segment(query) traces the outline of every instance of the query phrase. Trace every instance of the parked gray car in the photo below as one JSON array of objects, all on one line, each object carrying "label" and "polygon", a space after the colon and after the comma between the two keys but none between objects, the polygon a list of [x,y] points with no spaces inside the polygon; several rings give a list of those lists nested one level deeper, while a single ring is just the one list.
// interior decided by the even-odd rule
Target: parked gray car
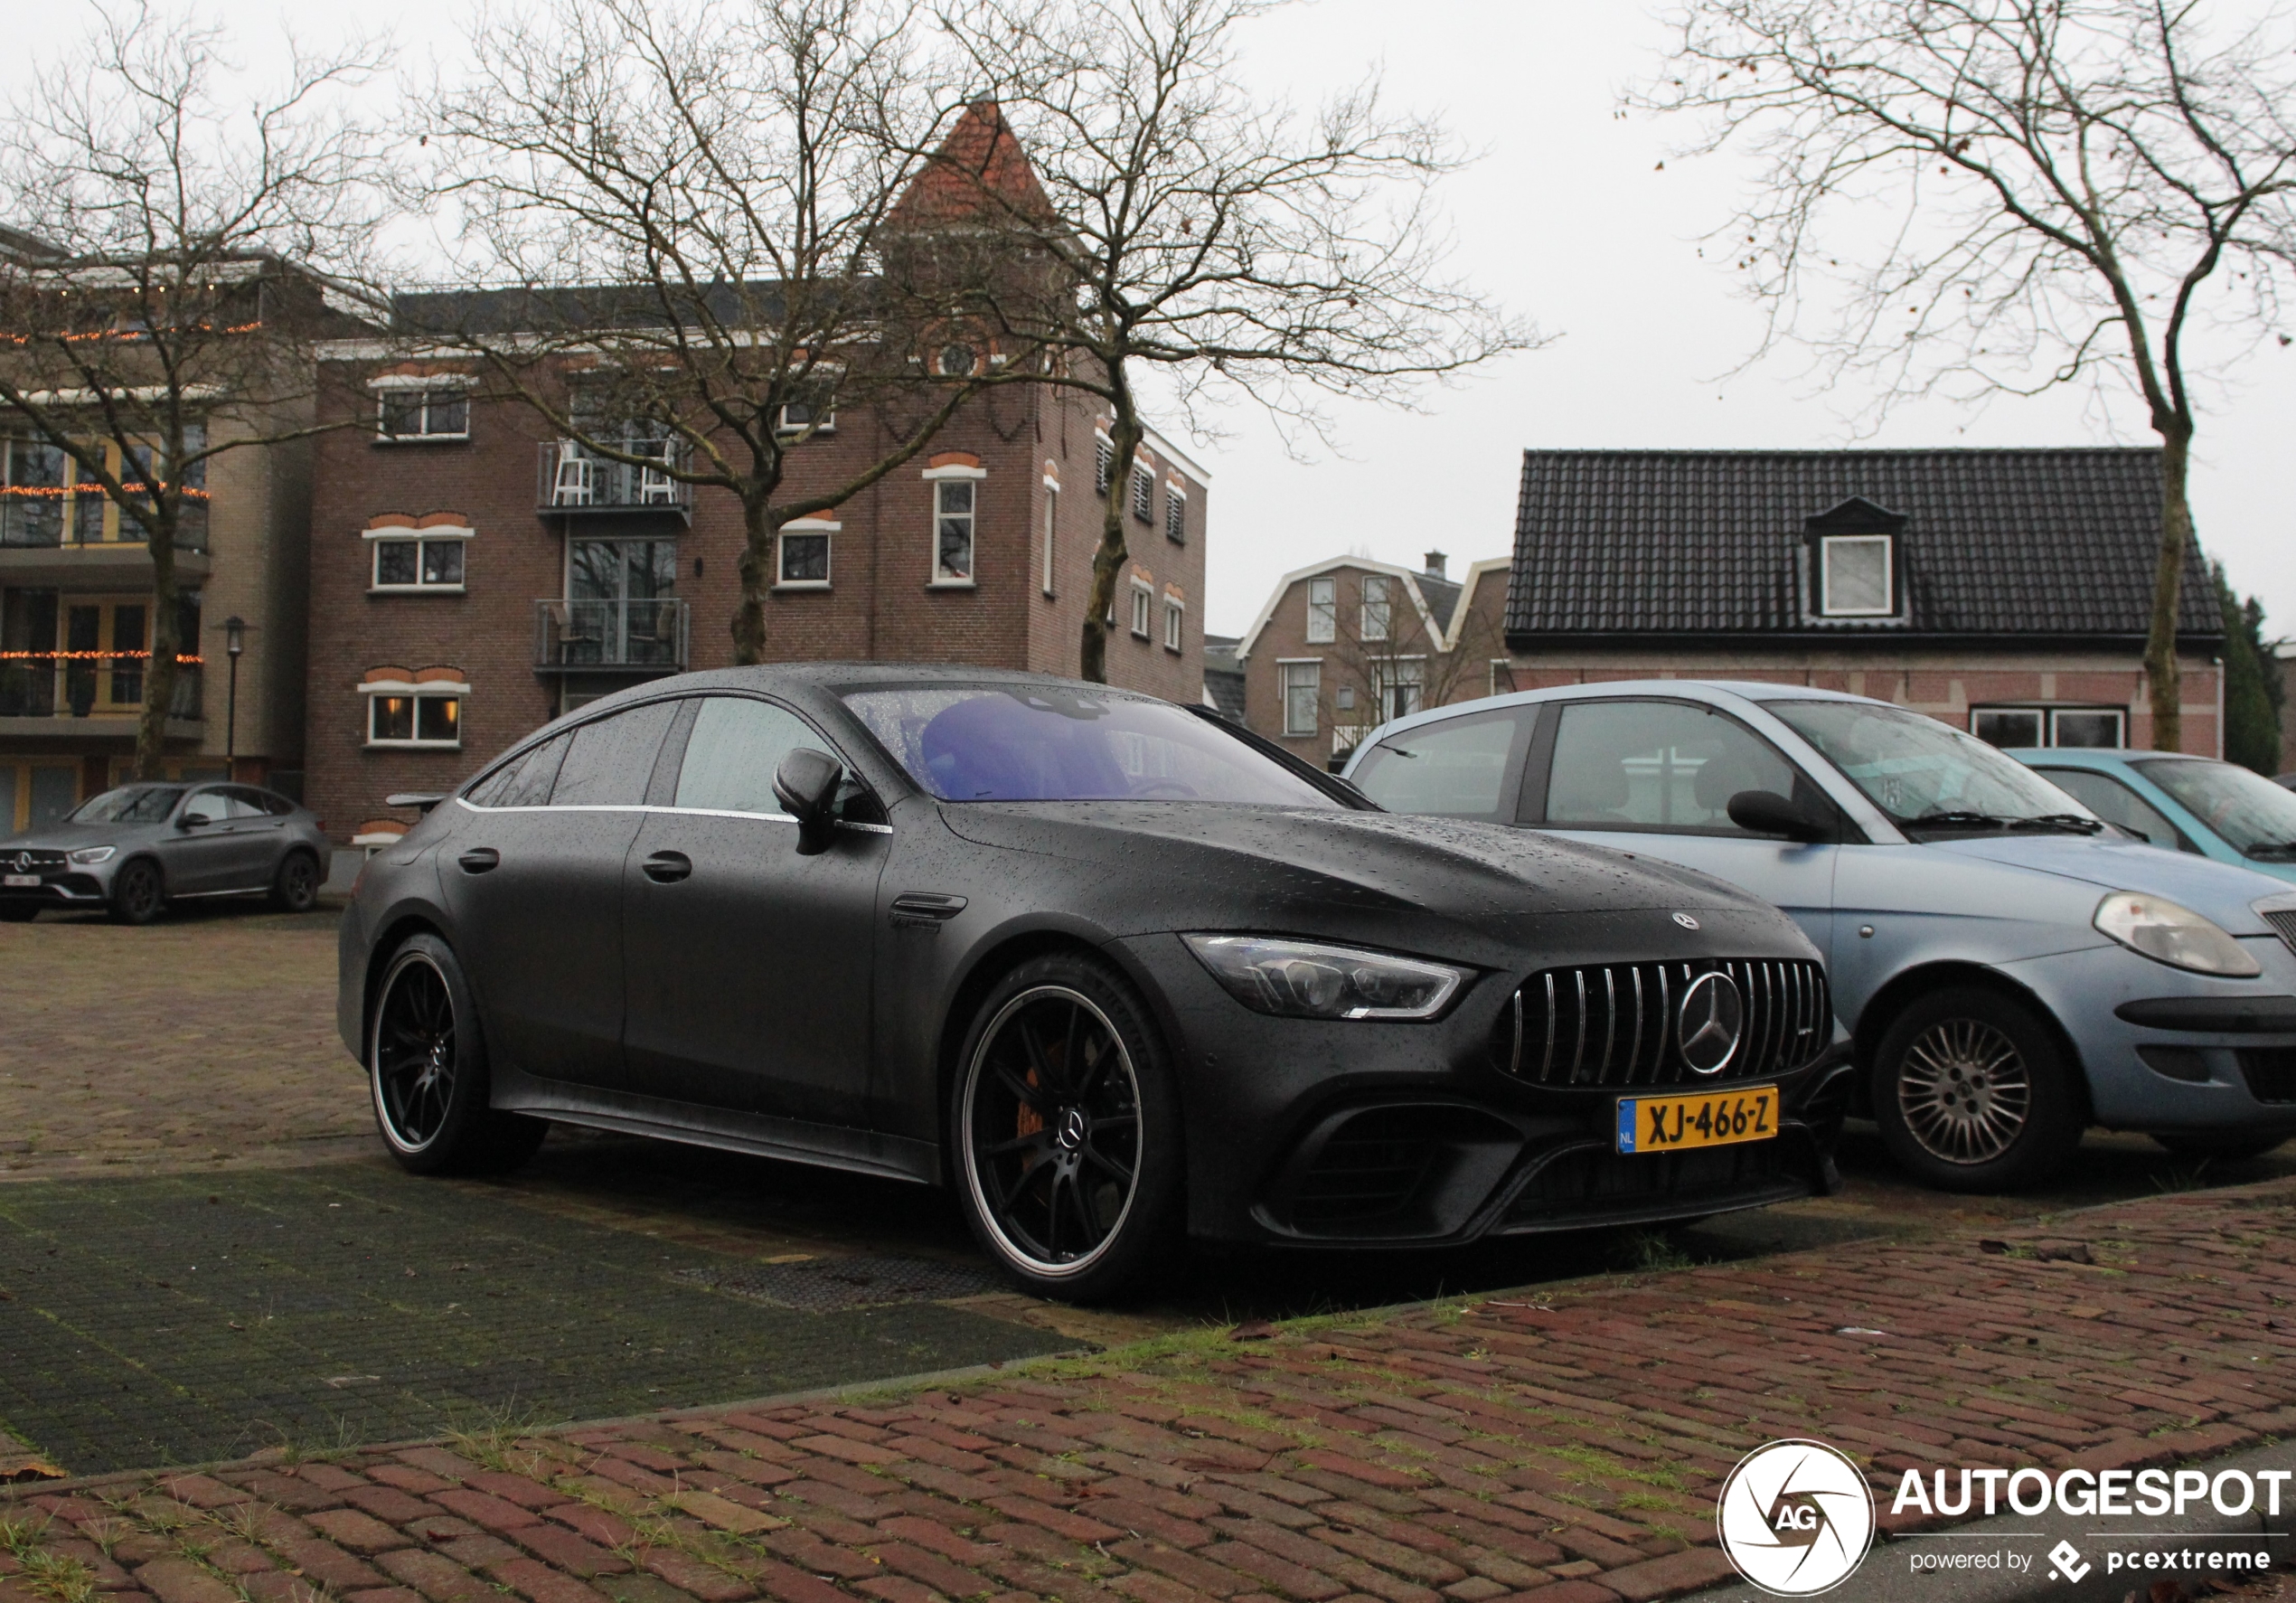
[{"label": "parked gray car", "polygon": [[1868,1108],[1899,1164],[1940,1188],[1990,1191],[2037,1183],[2070,1155],[2087,1125],[2146,1132],[2174,1152],[2226,1156],[2263,1152],[2296,1134],[2296,891],[2251,870],[2146,844],[2107,826],[2075,798],[1972,736],[1884,702],[1793,685],[1658,681],[1563,687],[1448,706],[1383,725],[1356,749],[1346,776],[1388,809],[1503,821],[1708,872],[1780,905],[1829,957],[1833,1001],[1852,1038]]},{"label": "parked gray car", "polygon": [[150,922],[171,901],[266,894],[282,910],[301,912],[315,906],[331,844],[316,817],[285,796],[240,784],[132,783],[101,793],[55,823],[0,841],[0,921],[27,921],[44,910],[106,908],[121,923]]}]

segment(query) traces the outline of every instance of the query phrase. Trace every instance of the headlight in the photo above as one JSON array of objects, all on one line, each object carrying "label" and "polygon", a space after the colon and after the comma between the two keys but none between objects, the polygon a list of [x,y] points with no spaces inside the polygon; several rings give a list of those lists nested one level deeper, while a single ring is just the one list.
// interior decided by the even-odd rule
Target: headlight
[{"label": "headlight", "polygon": [[69,853],[69,860],[75,864],[90,865],[102,863],[115,855],[116,848],[110,845],[102,845],[74,850]]},{"label": "headlight", "polygon": [[2252,977],[2261,973],[2261,965],[2236,939],[2204,916],[2167,900],[2135,892],[2119,891],[2103,898],[2092,921],[2098,931],[2147,957],[2180,968],[2231,977]]},{"label": "headlight", "polygon": [[1255,936],[1188,935],[1182,938],[1228,993],[1254,1010],[1275,1015],[1325,1019],[1426,1020],[1438,1014],[1469,976],[1466,969],[1365,950]]}]

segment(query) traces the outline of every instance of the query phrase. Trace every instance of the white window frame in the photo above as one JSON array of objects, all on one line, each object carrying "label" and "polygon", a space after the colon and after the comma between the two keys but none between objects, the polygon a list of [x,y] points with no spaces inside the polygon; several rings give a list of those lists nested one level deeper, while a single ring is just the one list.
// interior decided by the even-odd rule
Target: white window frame
[{"label": "white window frame", "polygon": [[[1320,722],[1322,658],[1277,659],[1279,697],[1283,732],[1286,738],[1313,738],[1318,732]],[[1305,727],[1300,727],[1293,716],[1294,704],[1293,693],[1295,689],[1308,689],[1313,692],[1310,719]],[[1305,675],[1294,675],[1294,669],[1307,669]]]},{"label": "white window frame", "polygon": [[1337,616],[1336,579],[1329,577],[1310,578],[1305,582],[1305,625],[1303,637],[1307,644],[1331,644],[1336,642],[1336,619]]},{"label": "white window frame", "polygon": [[[783,525],[776,534],[775,581],[770,588],[776,590],[824,590],[833,588],[835,537],[842,530],[842,522],[815,519],[797,519]],[[819,580],[793,580],[786,577],[786,541],[792,535],[803,537],[820,537],[824,541],[828,564],[828,576]]]},{"label": "white window frame", "polygon": [[1389,637],[1392,625],[1393,599],[1393,582],[1388,576],[1370,574],[1362,577],[1359,638],[1366,642],[1386,642]]},{"label": "white window frame", "polygon": [[1186,540],[1185,520],[1188,497],[1184,488],[1169,481],[1166,486],[1166,509],[1164,522],[1164,536],[1172,543],[1184,544]]},{"label": "white window frame", "polygon": [[1112,438],[1103,430],[1095,429],[1095,455],[1096,495],[1105,498],[1112,482],[1115,456]]},{"label": "white window frame", "polygon": [[[2129,712],[2124,707],[2006,702],[1975,704],[1969,708],[1967,730],[1977,738],[1980,717],[1990,714],[2028,715],[2038,721],[2039,735],[2032,749],[2059,749],[2058,720],[2065,714],[2086,716],[2110,715],[2116,721],[2118,731],[2115,749],[2125,748],[2128,732]],[[2106,748],[2078,747],[2066,750],[2103,750]]]},{"label": "white window frame", "polygon": [[[1417,654],[1385,658],[1371,665],[1377,721],[1382,723],[1425,710],[1426,657]],[[1393,693],[1399,690],[1409,692],[1404,698],[1407,704],[1397,710],[1392,706]]]},{"label": "white window frame", "polygon": [[792,406],[805,403],[786,402],[776,410],[774,431],[777,438],[786,438],[805,434],[808,438],[834,434],[836,430],[836,410],[833,403],[824,410],[818,420],[810,423],[791,421],[788,414]]},{"label": "white window frame", "polygon": [[[376,681],[361,684],[360,692],[366,703],[364,746],[369,749],[392,750],[459,750],[463,745],[463,702],[468,699],[470,687],[466,683]],[[457,703],[455,718],[456,737],[451,741],[419,738],[378,738],[374,731],[379,700],[406,698],[414,702],[409,728],[419,731],[422,721],[420,703],[425,701],[450,701]]]},{"label": "white window frame", "polygon": [[2059,736],[2058,721],[2066,714],[2088,716],[2111,716],[2116,721],[2117,731],[2113,748],[2066,748],[2073,750],[2094,750],[2126,749],[2128,734],[2128,713],[2125,708],[2092,706],[2051,707],[2047,721],[2048,745],[2054,749],[2062,745]]},{"label": "white window frame", "polygon": [[[987,477],[985,469],[960,465],[925,469],[921,476],[932,486],[929,526],[929,589],[977,589],[978,532],[980,482]],[[941,523],[944,516],[964,516],[968,529],[968,549],[974,570],[962,576],[954,576],[944,571],[941,562]],[[946,481],[971,481],[973,485],[972,505],[965,514],[943,514],[941,486]]]},{"label": "white window frame", "polygon": [[1184,648],[1184,602],[1176,598],[1167,595],[1164,599],[1165,612],[1163,646],[1168,651],[1178,653]]},{"label": "white window frame", "polygon": [[1041,480],[1046,491],[1042,541],[1041,594],[1049,599],[1057,595],[1055,572],[1056,536],[1060,487],[1059,480],[1048,475]]},{"label": "white window frame", "polygon": [[1144,524],[1153,524],[1154,477],[1153,468],[1135,463],[1129,486],[1130,514],[1134,520]]},{"label": "white window frame", "polygon": [[[1819,613],[1824,617],[1888,617],[1896,614],[1894,564],[1894,536],[1887,533],[1822,535],[1818,540],[1819,569]],[[1878,546],[1882,552],[1883,603],[1880,607],[1862,608],[1836,607],[1832,598],[1832,562],[1837,546]]]},{"label": "white window frame", "polygon": [[1153,594],[1153,586],[1136,580],[1132,582],[1130,632],[1134,637],[1144,641],[1151,637]]},{"label": "white window frame", "polygon": [[[474,381],[466,376],[447,375],[413,376],[390,375],[371,381],[369,387],[375,396],[376,416],[375,444],[382,445],[466,440],[469,439],[470,395]],[[387,409],[393,401],[402,405],[409,393],[419,393],[422,427],[417,433],[391,433],[387,427]],[[463,407],[463,425],[459,430],[433,430],[430,426],[433,394],[443,396],[454,391]]]},{"label": "white window frame", "polygon": [[[419,529],[402,526],[385,526],[363,530],[362,538],[370,543],[369,592],[378,594],[462,594],[467,591],[467,549],[464,554],[465,580],[452,583],[430,583],[421,580],[427,565],[423,546],[428,543],[466,542],[475,537],[475,531],[467,527],[441,525]],[[379,576],[381,548],[384,543],[409,543],[417,546],[416,581],[411,583],[384,583]]]}]

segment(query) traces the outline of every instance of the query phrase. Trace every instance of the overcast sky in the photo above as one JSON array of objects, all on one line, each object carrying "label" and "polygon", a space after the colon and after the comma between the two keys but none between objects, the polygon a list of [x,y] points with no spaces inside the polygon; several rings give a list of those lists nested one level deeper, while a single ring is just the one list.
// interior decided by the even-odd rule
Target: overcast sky
[{"label": "overcast sky", "polygon": [[[1247,36],[1252,73],[1274,90],[1305,100],[1379,67],[1395,103],[1439,114],[1482,158],[1445,192],[1458,238],[1457,264],[1482,290],[1535,319],[1554,343],[1426,399],[1423,415],[1355,408],[1339,413],[1343,454],[1299,464],[1248,411],[1229,413],[1228,438],[1180,444],[1213,474],[1207,627],[1240,634],[1284,570],[1348,550],[1415,566],[1430,547],[1449,552],[1453,570],[1507,551],[1524,448],[1821,448],[1850,443],[1862,396],[1811,392],[1792,355],[1723,382],[1758,335],[1757,313],[1735,297],[1729,274],[1697,256],[1698,236],[1727,218],[1748,173],[1735,158],[1673,159],[1689,129],[1614,115],[1620,89],[1661,65],[1666,34],[1646,6],[1611,0],[1316,0],[1256,23]],[[2201,420],[2192,487],[2201,539],[2242,589],[2264,599],[2275,630],[2296,635],[2296,570],[2288,560],[2288,453],[2296,439],[2296,350],[2273,344],[2245,362]],[[1886,446],[2013,446],[2150,443],[2140,408],[2069,396],[1996,402],[1979,414],[1937,404],[1899,411],[1870,443]],[[382,14],[410,65],[456,53],[468,0],[402,0]],[[78,31],[85,13],[60,4],[15,9],[0,81],[15,81]],[[207,0],[206,12],[232,24],[258,52],[289,14],[308,33],[327,14],[258,0]]]}]

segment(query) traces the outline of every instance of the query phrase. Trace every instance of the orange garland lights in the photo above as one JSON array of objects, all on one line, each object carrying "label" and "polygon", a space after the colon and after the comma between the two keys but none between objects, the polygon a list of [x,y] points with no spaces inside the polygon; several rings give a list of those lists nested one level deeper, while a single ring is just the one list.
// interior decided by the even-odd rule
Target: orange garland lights
[{"label": "orange garland lights", "polygon": [[[117,651],[87,650],[42,652],[19,651],[0,651],[0,661],[33,661],[36,662],[146,660],[153,655],[147,650]],[[177,665],[203,665],[203,656],[180,654],[175,658]]]},{"label": "orange garland lights", "polygon": [[[105,494],[102,486],[90,483],[61,486],[0,486],[0,498],[14,497],[59,499],[71,497],[86,498],[101,498]],[[180,493],[184,498],[203,501],[212,500],[211,491],[194,486],[181,486]],[[122,484],[123,494],[147,494],[150,487],[140,482]]]}]

